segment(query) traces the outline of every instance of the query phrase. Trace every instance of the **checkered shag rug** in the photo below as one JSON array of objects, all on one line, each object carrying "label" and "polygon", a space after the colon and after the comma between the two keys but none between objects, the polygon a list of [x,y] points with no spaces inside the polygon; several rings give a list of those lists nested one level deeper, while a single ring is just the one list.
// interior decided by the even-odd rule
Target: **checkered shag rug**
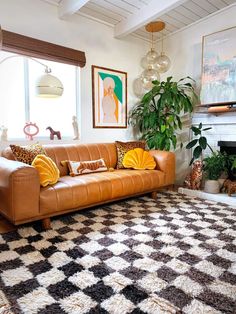
[{"label": "checkered shag rug", "polygon": [[147,197],[136,198],[57,218],[52,221],[52,229],[44,232],[37,226],[28,226],[0,236],[0,314],[11,314],[15,313],[38,314],[79,314],[83,313],[96,314],[123,314],[127,313],[138,314],[144,313],[153,314],[172,314],[176,313],[203,314],[236,313],[236,210],[224,204],[187,197],[174,192],[162,192],[155,201]]}]

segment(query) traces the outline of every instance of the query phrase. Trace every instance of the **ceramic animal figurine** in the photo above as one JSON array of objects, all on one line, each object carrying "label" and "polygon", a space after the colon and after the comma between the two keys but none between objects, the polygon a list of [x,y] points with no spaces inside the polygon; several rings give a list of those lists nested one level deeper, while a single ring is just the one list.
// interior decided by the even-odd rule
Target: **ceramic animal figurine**
[{"label": "ceramic animal figurine", "polygon": [[8,140],[8,136],[7,132],[8,130],[3,124],[0,129],[2,131],[1,136],[1,141],[7,141]]},{"label": "ceramic animal figurine", "polygon": [[74,138],[72,139],[77,140],[79,139],[79,130],[78,125],[77,118],[78,117],[74,116],[72,118],[72,124],[74,132]]},{"label": "ceramic animal figurine", "polygon": [[55,131],[51,128],[53,127],[48,126],[50,127],[48,127],[45,129],[50,131],[50,140],[54,140],[54,136],[57,136],[58,139],[61,140],[61,135],[60,131]]},{"label": "ceramic animal figurine", "polygon": [[221,191],[227,192],[228,194],[228,196],[230,196],[235,193],[236,193],[236,181],[231,181],[230,179],[226,179],[223,184],[222,189],[221,187]]},{"label": "ceramic animal figurine", "polygon": [[203,165],[202,161],[198,160],[196,160],[193,164],[191,171],[186,177],[184,183],[185,186],[190,189],[194,190],[198,190],[200,189],[203,175]]}]

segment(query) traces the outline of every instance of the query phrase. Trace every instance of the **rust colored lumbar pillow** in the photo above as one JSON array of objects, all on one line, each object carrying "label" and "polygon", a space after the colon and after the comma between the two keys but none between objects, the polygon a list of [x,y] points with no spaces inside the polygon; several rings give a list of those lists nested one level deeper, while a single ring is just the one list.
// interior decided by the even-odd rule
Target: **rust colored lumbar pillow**
[{"label": "rust colored lumbar pillow", "polygon": [[124,169],[123,162],[124,157],[127,152],[136,148],[140,148],[145,149],[146,143],[143,141],[136,141],[126,142],[116,141],[115,143],[117,151],[117,157],[118,161],[117,162],[117,169]]},{"label": "rust colored lumbar pillow", "polygon": [[31,165],[34,159],[37,155],[42,154],[46,155],[46,153],[42,146],[40,144],[36,143],[37,144],[32,144],[24,147],[16,145],[10,145],[10,147],[14,156],[15,160]]},{"label": "rust colored lumbar pillow", "polygon": [[144,151],[144,150],[140,148],[136,148],[136,149],[128,151],[125,155],[123,161],[123,165],[125,168],[129,168],[141,170],[148,169],[150,170],[155,169],[156,165],[156,163],[154,159],[150,154],[148,151]]},{"label": "rust colored lumbar pillow", "polygon": [[40,179],[40,185],[44,187],[48,185],[52,185],[58,182],[60,175],[59,169],[58,169],[56,165],[52,159],[44,155],[37,155],[33,161],[32,164],[33,168],[34,167],[38,170]]},{"label": "rust colored lumbar pillow", "polygon": [[99,172],[107,171],[108,169],[103,158],[100,159],[91,161],[68,161],[70,160],[65,161],[61,161],[61,163],[64,167],[67,164],[69,171],[70,176],[75,176],[88,173]]}]

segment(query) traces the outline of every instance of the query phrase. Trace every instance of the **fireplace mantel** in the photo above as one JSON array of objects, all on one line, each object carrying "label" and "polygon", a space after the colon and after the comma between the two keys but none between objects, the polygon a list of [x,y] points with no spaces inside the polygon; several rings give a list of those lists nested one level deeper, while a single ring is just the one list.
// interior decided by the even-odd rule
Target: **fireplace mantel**
[{"label": "fireplace mantel", "polygon": [[223,113],[219,115],[215,114],[214,114],[194,113],[192,117],[192,123],[193,125],[197,125],[201,122],[204,125],[217,125],[224,124],[222,125],[229,124],[231,125],[236,124],[236,112],[226,112],[228,113]]}]

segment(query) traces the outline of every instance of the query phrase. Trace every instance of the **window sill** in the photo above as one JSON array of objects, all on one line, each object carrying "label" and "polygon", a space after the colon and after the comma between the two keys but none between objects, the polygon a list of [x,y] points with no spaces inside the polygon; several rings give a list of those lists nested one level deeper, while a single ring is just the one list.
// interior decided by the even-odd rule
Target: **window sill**
[{"label": "window sill", "polygon": [[0,152],[11,144],[20,145],[20,146],[24,146],[36,143],[38,143],[42,145],[68,144],[76,144],[80,143],[80,140],[72,140],[74,139],[69,137],[67,138],[65,137],[60,140],[56,139],[52,140],[45,138],[35,138],[34,140],[18,139],[10,139],[7,141],[0,141]]}]

